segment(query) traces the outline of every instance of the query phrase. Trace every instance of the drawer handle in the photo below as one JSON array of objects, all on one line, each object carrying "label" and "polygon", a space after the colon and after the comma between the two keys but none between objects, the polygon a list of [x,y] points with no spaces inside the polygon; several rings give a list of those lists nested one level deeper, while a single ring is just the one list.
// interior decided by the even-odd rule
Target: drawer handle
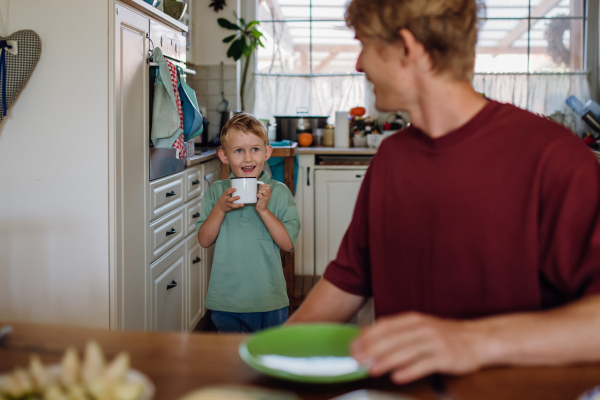
[{"label": "drawer handle", "polygon": [[192,185],[196,185],[200,184],[200,180],[196,180],[192,182]]},{"label": "drawer handle", "polygon": [[176,230],[173,228],[171,228],[171,230],[166,232],[166,236],[168,236],[172,235],[176,233]]},{"label": "drawer handle", "polygon": [[198,257],[197,256],[195,260],[193,260],[193,264],[195,264],[201,261],[202,260]]},{"label": "drawer handle", "polygon": [[200,217],[200,213],[196,213],[194,214],[193,215],[194,220],[195,219]]},{"label": "drawer handle", "polygon": [[172,283],[167,285],[167,290],[169,290],[177,286],[177,283],[173,280],[172,279]]},{"label": "drawer handle", "polygon": [[176,194],[176,192],[174,191],[170,191],[172,192],[167,192],[166,194],[166,198],[167,197],[175,196]]},{"label": "drawer handle", "polygon": [[358,175],[357,173],[356,178],[360,178],[364,176],[362,175]]}]

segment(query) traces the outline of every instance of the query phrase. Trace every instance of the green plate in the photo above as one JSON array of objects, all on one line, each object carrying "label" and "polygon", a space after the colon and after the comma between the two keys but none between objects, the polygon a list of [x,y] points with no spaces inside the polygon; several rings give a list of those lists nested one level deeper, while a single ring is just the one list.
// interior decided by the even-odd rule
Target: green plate
[{"label": "green plate", "polygon": [[[353,339],[359,334],[359,330],[356,326],[336,324],[301,324],[267,329],[251,336],[239,348],[240,357],[251,367],[267,375],[286,380],[313,383],[336,383],[362,379],[368,376],[367,369],[353,365],[354,361],[349,359],[349,346]],[[313,357],[325,357],[316,359]]]}]

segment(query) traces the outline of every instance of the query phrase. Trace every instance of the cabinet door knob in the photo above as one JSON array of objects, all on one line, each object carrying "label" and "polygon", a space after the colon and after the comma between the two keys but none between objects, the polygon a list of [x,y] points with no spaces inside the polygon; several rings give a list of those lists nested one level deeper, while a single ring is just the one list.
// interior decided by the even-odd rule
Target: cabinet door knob
[{"label": "cabinet door knob", "polygon": [[167,197],[175,196],[176,194],[176,192],[174,191],[170,191],[172,192],[167,192],[166,194],[166,198]]},{"label": "cabinet door knob", "polygon": [[177,283],[173,280],[172,279],[172,283],[167,285],[167,290],[169,290],[177,286]]},{"label": "cabinet door knob", "polygon": [[176,230],[173,228],[171,228],[171,230],[166,232],[166,236],[168,236],[172,235],[176,233]]},{"label": "cabinet door knob", "polygon": [[196,180],[192,182],[192,185],[196,185],[200,184],[200,180]]},{"label": "cabinet door knob", "polygon": [[197,256],[195,260],[193,260],[193,264],[195,264],[201,261],[202,260],[198,257]]},{"label": "cabinet door knob", "polygon": [[200,217],[200,213],[197,213],[193,214],[193,216],[194,220],[195,218],[199,218]]}]

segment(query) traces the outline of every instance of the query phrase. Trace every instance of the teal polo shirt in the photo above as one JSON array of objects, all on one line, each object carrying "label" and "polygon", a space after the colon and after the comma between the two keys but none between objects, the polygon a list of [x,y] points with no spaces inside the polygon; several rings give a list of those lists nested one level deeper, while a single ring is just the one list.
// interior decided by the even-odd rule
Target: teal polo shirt
[{"label": "teal polo shirt", "polygon": [[[257,212],[254,204],[248,204],[243,207],[226,213],[215,243],[215,250],[208,291],[205,302],[207,308],[213,310],[239,313],[272,311],[289,305],[280,254],[280,250]],[[267,207],[283,224],[294,246],[300,230],[300,222],[295,201],[288,187],[282,183],[272,179],[264,169],[258,179],[271,186],[271,197]],[[230,188],[230,179],[218,181],[212,184],[204,196],[200,217],[196,224],[196,234],[209,216],[214,206],[224,191]],[[232,173],[229,178],[236,176]]]}]

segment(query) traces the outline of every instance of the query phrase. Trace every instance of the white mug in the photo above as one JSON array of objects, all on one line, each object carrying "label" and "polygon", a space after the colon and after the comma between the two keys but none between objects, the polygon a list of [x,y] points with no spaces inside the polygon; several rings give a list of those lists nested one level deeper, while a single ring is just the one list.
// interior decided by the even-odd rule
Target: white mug
[{"label": "white mug", "polygon": [[237,189],[232,195],[232,197],[240,196],[240,199],[234,201],[233,204],[251,204],[257,202],[257,194],[258,184],[264,184],[264,182],[260,181],[255,177],[238,177],[234,178],[231,178],[231,187]]}]

